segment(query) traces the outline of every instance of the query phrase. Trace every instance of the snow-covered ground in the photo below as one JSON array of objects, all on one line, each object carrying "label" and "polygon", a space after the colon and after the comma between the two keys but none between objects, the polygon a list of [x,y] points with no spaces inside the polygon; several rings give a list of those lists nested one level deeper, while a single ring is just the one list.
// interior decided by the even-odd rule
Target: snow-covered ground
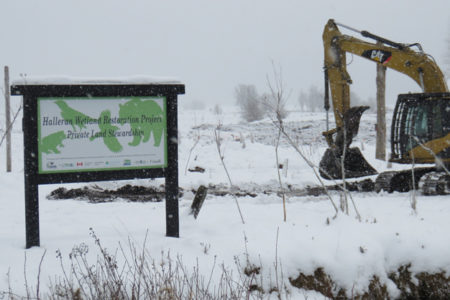
[{"label": "snow-covered ground", "polygon": [[[273,194],[238,198],[245,224],[241,220],[235,201],[231,196],[208,196],[196,220],[189,213],[194,194],[189,190],[196,189],[201,185],[216,184],[228,185],[228,178],[221,164],[214,139],[214,129],[221,123],[221,147],[223,156],[233,184],[244,189],[258,186],[278,188],[278,182],[275,153],[276,131],[269,119],[249,124],[242,123],[236,107],[222,107],[223,114],[214,114],[213,109],[191,110],[180,107],[179,112],[179,167],[180,185],[185,191],[180,200],[180,238],[165,238],[165,206],[163,202],[132,203],[124,201],[96,204],[81,200],[48,200],[46,195],[62,185],[42,185],[39,190],[41,246],[25,250],[25,218],[23,172],[23,146],[21,127],[16,127],[13,132],[13,173],[6,173],[3,162],[1,171],[0,250],[0,291],[7,291],[10,287],[15,293],[26,295],[24,284],[35,287],[39,271],[41,290],[45,290],[51,278],[61,275],[61,268],[55,251],[60,250],[66,262],[73,247],[83,243],[89,246],[91,258],[95,258],[98,251],[90,234],[90,227],[111,252],[130,239],[140,246],[146,238],[146,248],[156,260],[169,251],[173,256],[180,255],[188,268],[198,265],[201,272],[208,278],[215,261],[232,269],[236,267],[235,259],[246,260],[247,255],[252,263],[262,266],[262,276],[275,278],[277,262],[282,266],[283,280],[297,277],[300,272],[311,274],[320,266],[342,287],[354,292],[364,292],[372,275],[377,275],[394,297],[398,292],[386,273],[411,262],[411,271],[450,272],[450,236],[447,231],[450,226],[450,200],[448,196],[426,197],[418,194],[417,215],[411,208],[412,193],[351,193],[361,218],[359,222],[351,204],[349,216],[341,213],[335,218],[334,208],[326,196],[291,197],[286,200],[287,222],[283,222],[283,207],[281,198]],[[317,164],[326,146],[320,134],[325,128],[325,113],[291,112],[285,121],[286,127],[304,154]],[[279,150],[280,162],[288,165],[287,171],[281,176],[283,184],[298,188],[319,185],[319,181],[305,161],[283,140]],[[379,171],[387,169],[386,162],[374,160],[375,114],[365,114],[362,119],[359,136],[353,144],[359,147],[369,162]],[[111,189],[129,183],[139,185],[160,185],[164,180],[162,179],[95,183],[102,187]],[[321,299],[320,295],[292,287],[290,296],[294,299]],[[204,173],[185,171],[198,166],[205,169]],[[332,193],[333,202],[339,204],[339,194]],[[79,187],[87,184],[69,184],[66,188]],[[39,263],[45,252],[40,272]],[[266,283],[268,288],[271,280],[267,279]],[[1,152],[4,157],[4,143]]]}]

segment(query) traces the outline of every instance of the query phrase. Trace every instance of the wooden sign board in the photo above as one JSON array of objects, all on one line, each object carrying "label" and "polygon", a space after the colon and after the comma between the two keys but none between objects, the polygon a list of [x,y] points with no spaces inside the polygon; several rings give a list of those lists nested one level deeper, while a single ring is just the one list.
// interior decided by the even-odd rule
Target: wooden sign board
[{"label": "wooden sign board", "polygon": [[177,96],[185,91],[184,85],[176,82],[124,82],[108,80],[98,81],[44,80],[14,83],[11,87],[11,95],[22,95],[24,103],[23,116],[25,180],[26,248],[39,246],[39,212],[38,185],[62,183],[100,181],[164,177],[166,193],[166,236],[179,237],[178,199]]}]

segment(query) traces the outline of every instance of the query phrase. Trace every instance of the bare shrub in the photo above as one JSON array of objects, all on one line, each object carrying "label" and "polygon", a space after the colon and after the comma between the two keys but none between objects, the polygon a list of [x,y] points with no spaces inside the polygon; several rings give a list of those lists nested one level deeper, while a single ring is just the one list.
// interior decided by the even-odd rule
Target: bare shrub
[{"label": "bare shrub", "polygon": [[[272,87],[270,81],[268,84],[271,89],[270,93],[266,93],[261,96],[261,100],[264,106],[266,113],[267,114],[272,117],[271,114],[275,114],[274,119],[279,119],[283,120],[288,116],[289,112],[286,108],[286,103],[287,99],[286,95],[283,94],[282,90],[283,86]],[[281,78],[278,80],[282,80]]]},{"label": "bare shrub", "polygon": [[15,294],[10,290],[6,292],[0,292],[0,298],[5,297],[9,299],[49,299],[53,300],[72,299],[110,299],[114,300],[131,299],[212,299],[266,299],[274,295],[279,299],[289,299],[289,291],[285,288],[278,288],[271,285],[266,286],[264,281],[267,277],[262,274],[262,266],[253,265],[247,258],[243,264],[239,257],[235,257],[235,264],[231,266],[217,263],[216,258],[209,272],[201,272],[198,261],[192,266],[187,268],[180,255],[173,256],[170,252],[162,252],[160,257],[156,259],[150,255],[146,247],[146,237],[140,250],[129,238],[128,244],[124,246],[120,244],[118,249],[111,253],[102,245],[100,240],[91,228],[91,235],[95,242],[98,254],[96,260],[92,261],[88,254],[90,250],[86,244],[81,244],[74,247],[68,256],[69,266],[61,251],[57,251],[57,258],[60,262],[62,274],[50,283],[49,292],[41,296],[38,288],[36,296],[32,294],[27,286],[27,296],[22,296]]}]

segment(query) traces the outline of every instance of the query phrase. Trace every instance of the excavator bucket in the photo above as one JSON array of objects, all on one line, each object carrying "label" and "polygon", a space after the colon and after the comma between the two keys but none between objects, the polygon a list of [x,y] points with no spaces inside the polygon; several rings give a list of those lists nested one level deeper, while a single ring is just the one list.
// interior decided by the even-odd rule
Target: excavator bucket
[{"label": "excavator bucket", "polygon": [[353,148],[346,149],[343,160],[341,154],[336,150],[332,148],[327,149],[319,164],[321,176],[326,179],[331,179],[354,178],[378,174],[377,172],[366,160],[359,149],[355,147]]},{"label": "excavator bucket", "polygon": [[356,106],[347,110],[343,117],[344,129],[340,128],[338,129],[334,145],[328,149],[326,151],[319,164],[320,170],[320,174],[323,178],[330,179],[355,178],[377,174],[377,172],[366,160],[358,148],[351,148],[349,147],[353,139],[358,133],[361,116],[369,107],[367,106]]}]

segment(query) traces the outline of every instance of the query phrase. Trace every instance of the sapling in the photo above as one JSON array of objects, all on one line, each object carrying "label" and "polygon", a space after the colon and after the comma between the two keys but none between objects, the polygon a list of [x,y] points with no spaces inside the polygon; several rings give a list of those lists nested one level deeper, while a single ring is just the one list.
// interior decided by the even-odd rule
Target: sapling
[{"label": "sapling", "polygon": [[[342,183],[341,197],[340,199],[342,203],[341,204],[342,211],[344,211],[349,216],[348,199],[349,196],[351,200],[358,220],[361,221],[361,217],[355,203],[353,198],[349,192],[348,191],[346,185],[347,185],[346,181],[345,172],[345,165],[344,165],[346,153],[346,147],[344,146],[342,155],[341,159]],[[347,134],[346,136],[347,131],[345,128],[343,132],[344,138],[343,145],[346,145],[347,145]],[[342,119],[344,119],[342,115]]]},{"label": "sapling", "polygon": [[270,112],[274,114],[274,116],[271,116],[273,122],[279,124],[277,137],[275,143],[275,150],[276,166],[278,179],[280,190],[282,196],[283,210],[283,219],[285,223],[287,219],[286,202],[286,194],[284,186],[281,177],[279,154],[279,146],[282,134],[281,127],[282,127],[283,119],[287,114],[285,107],[284,109],[287,100],[287,96],[285,96],[283,84],[281,68],[278,72],[275,67],[272,61],[273,73],[273,85],[268,75],[266,78],[268,86],[270,90],[270,95],[266,97],[264,103],[268,110]]},{"label": "sapling", "polygon": [[283,219],[285,223],[287,220],[286,201],[286,195],[283,183],[281,177],[278,148],[281,136],[281,131],[279,131],[278,134],[275,147],[276,166],[278,179],[280,190],[282,196],[283,208]]},{"label": "sapling", "polygon": [[[415,167],[415,160],[413,151],[411,151],[412,157],[412,166],[411,171],[412,179],[412,183],[411,202],[411,207],[413,211],[414,214],[417,214],[417,200],[416,196],[415,179],[414,169]],[[409,141],[410,143],[410,149],[412,149],[412,141],[413,137],[410,135]],[[421,143],[418,140],[419,144]]]},{"label": "sapling", "polygon": [[[349,214],[348,205],[347,193],[346,189],[345,166],[344,161],[345,163],[346,150],[346,146],[343,146],[343,152],[341,156],[341,171],[342,181],[343,191],[341,191],[340,196],[340,202],[341,210],[344,212],[348,215]],[[343,145],[347,145],[347,130],[344,128],[343,133],[344,138]],[[344,118],[342,114],[341,113],[341,117],[344,121]],[[344,122],[344,127],[347,125]]]},{"label": "sapling", "polygon": [[[307,158],[305,154],[301,151],[298,145],[291,137],[287,132],[282,119],[281,108],[283,107],[286,98],[284,92],[284,88],[282,79],[281,75],[281,71],[277,72],[273,66],[274,74],[275,87],[271,84],[269,78],[267,81],[272,94],[278,101],[271,101],[273,102],[279,105],[274,106],[270,106],[270,101],[266,101],[266,106],[268,106],[271,111],[274,112],[275,117],[272,116],[272,122],[278,130],[279,137],[284,136],[287,141],[301,157],[313,171],[315,176],[319,181],[332,205],[337,216],[339,211],[323,181],[320,177],[317,171],[319,167],[315,165],[312,161]],[[281,189],[283,190],[281,181],[279,180]],[[279,164],[277,160],[277,170]],[[276,146],[276,152],[278,151]]]},{"label": "sapling", "polygon": [[230,186],[230,190],[231,194],[235,201],[241,220],[244,225],[245,223],[240,207],[238,200],[235,194],[234,193],[234,186],[232,182],[231,177],[224,161],[224,156],[222,152],[221,145],[221,139],[220,135],[221,125],[220,122],[214,131],[215,141],[220,160],[223,167],[227,176]]},{"label": "sapling", "polygon": [[188,167],[190,159],[192,152],[199,142],[200,140],[200,134],[197,130],[197,133],[194,138],[194,142],[193,145],[190,150],[189,153],[185,168],[185,176],[187,173]]}]

